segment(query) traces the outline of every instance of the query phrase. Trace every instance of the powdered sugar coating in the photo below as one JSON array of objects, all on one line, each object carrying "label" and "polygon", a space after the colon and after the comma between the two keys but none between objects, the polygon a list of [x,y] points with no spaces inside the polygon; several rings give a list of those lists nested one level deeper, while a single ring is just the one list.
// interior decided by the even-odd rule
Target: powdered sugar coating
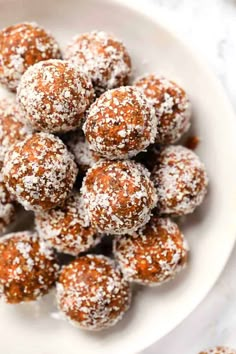
[{"label": "powdered sugar coating", "polygon": [[88,171],[83,182],[82,192],[92,225],[97,228],[99,232],[110,234],[124,234],[133,232],[143,225],[147,223],[150,218],[151,213],[151,209],[155,207],[157,200],[155,189],[153,184],[150,179],[150,173],[141,165],[129,160],[115,162],[102,160],[92,167]]},{"label": "powdered sugar coating", "polygon": [[15,206],[14,206],[12,198],[7,190],[4,182],[3,179],[2,173],[0,171],[0,233],[4,232],[5,231],[7,226],[13,221],[15,214]]},{"label": "powdered sugar coating", "polygon": [[18,107],[14,100],[9,98],[10,99],[4,99],[0,100],[0,166],[2,166],[6,153],[13,144],[24,139],[30,132],[30,131],[23,122],[23,120]]},{"label": "powdered sugar coating", "polygon": [[101,330],[115,325],[123,316],[130,306],[131,298],[131,290],[129,284],[123,277],[121,271],[117,268],[112,260],[102,255],[88,255],[79,258],[67,266],[63,267],[57,285],[57,299],[58,307],[69,321],[74,325],[87,330]]},{"label": "powdered sugar coating", "polygon": [[53,252],[43,241],[39,239],[37,233],[28,232],[24,232],[12,233],[7,235],[0,239],[0,278],[1,298],[8,303],[17,303],[36,300],[48,292],[56,280],[58,273],[59,267],[57,263]]},{"label": "powdered sugar coating", "polygon": [[126,279],[144,285],[154,286],[159,285],[175,277],[177,273],[183,269],[186,265],[188,247],[186,242],[177,225],[169,218],[159,218],[155,216],[151,218],[148,224],[131,235],[127,235],[117,236],[114,241],[114,254],[119,264]]},{"label": "powdered sugar coating", "polygon": [[36,24],[34,23],[22,23],[20,24],[14,25],[4,29],[0,33],[0,82],[5,85],[11,90],[15,91],[23,74],[29,66],[41,61],[53,58],[58,59],[61,57],[60,49],[55,39],[47,32]]},{"label": "powdered sugar coating", "polygon": [[89,33],[85,33],[74,37],[72,43],[68,45],[65,51],[65,58],[79,66],[83,71],[90,75],[92,81],[97,95],[98,95],[107,90],[127,84],[128,82],[131,71],[131,59],[123,43],[114,37],[114,36],[102,31],[94,31]]},{"label": "powdered sugar coating", "polygon": [[97,234],[96,230],[91,226],[87,211],[86,211],[81,193],[75,192],[64,202],[63,206],[57,207],[46,212],[37,213],[35,216],[36,228],[41,238],[45,240],[59,252],[70,254],[75,256],[82,252],[86,251],[91,247],[95,246],[100,240],[101,236]]},{"label": "powdered sugar coating", "polygon": [[190,101],[185,91],[175,83],[162,76],[151,74],[152,75],[147,75],[137,79],[134,85],[142,91],[155,109],[157,120],[157,131],[156,142],[163,144],[172,144],[181,138],[182,135],[189,129],[192,110]]},{"label": "powdered sugar coating", "polygon": [[192,151],[182,146],[168,146],[161,151],[157,165],[152,174],[152,178],[157,190],[158,201],[157,208],[161,214],[168,214],[183,215],[191,213],[202,203],[207,191],[208,179],[204,165],[196,154]]},{"label": "powdered sugar coating", "polygon": [[154,110],[150,105],[143,94],[137,89],[131,86],[127,86],[111,90],[106,92],[97,99],[90,107],[87,118],[83,127],[84,132],[87,140],[90,145],[90,149],[109,159],[122,159],[131,157],[136,155],[141,151],[145,150],[149,145],[155,141],[157,124]]},{"label": "powdered sugar coating", "polygon": [[90,149],[89,145],[81,131],[75,131],[77,132],[72,132],[72,133],[66,142],[66,143],[70,150],[73,154],[75,158],[75,160],[78,165],[80,172],[85,173],[86,173],[88,169],[94,165],[101,157],[99,156],[94,152]]},{"label": "powdered sugar coating", "polygon": [[198,354],[236,354],[236,350],[235,349],[231,349],[227,347],[223,347],[219,346],[218,347],[212,348]]},{"label": "powdered sugar coating", "polygon": [[67,196],[72,189],[78,171],[72,155],[63,143],[59,138],[47,133],[36,133],[29,136],[23,141],[13,145],[6,155],[3,170],[4,179],[7,187],[10,192],[27,210],[40,211],[50,209],[64,202]]},{"label": "powdered sugar coating", "polygon": [[48,132],[66,132],[75,129],[81,125],[85,112],[90,105],[94,98],[94,92],[91,81],[86,74],[82,72],[72,64],[68,62],[60,60],[53,59],[51,60],[43,61],[32,66],[23,75],[17,91],[17,98],[21,109],[25,115],[27,120],[32,126],[36,130]]}]

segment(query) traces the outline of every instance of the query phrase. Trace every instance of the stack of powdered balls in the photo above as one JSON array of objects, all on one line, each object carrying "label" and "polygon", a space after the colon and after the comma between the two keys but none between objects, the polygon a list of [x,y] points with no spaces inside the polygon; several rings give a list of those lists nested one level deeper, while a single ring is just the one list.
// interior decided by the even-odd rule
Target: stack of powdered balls
[{"label": "stack of powdered balls", "polygon": [[[2,232],[12,222],[16,202],[35,214],[35,231],[20,231],[3,236],[0,241],[0,294],[5,302],[14,304],[38,299],[49,291],[56,282],[57,303],[62,316],[83,329],[100,330],[116,324],[128,309],[131,302],[131,284],[136,283],[148,286],[160,285],[171,279],[186,266],[188,255],[187,243],[177,224],[171,217],[182,216],[192,213],[202,202],[206,193],[208,180],[204,166],[194,152],[181,145],[174,145],[190,127],[191,105],[185,91],[175,83],[164,77],[154,74],[143,76],[130,85],[131,59],[125,46],[113,36],[104,32],[95,32],[80,34],[66,47],[63,57],[55,39],[37,24],[23,23],[4,29],[0,32],[0,82],[16,94],[16,98],[0,100],[0,137],[1,189],[0,220]],[[113,248],[110,257],[98,253],[104,240],[110,240]],[[75,257],[68,264],[62,264],[57,260],[61,253]]]}]

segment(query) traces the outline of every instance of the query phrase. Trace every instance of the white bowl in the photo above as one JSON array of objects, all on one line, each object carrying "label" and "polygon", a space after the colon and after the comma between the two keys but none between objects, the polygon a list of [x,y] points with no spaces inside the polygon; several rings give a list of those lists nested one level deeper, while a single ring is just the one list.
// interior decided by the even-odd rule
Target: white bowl
[{"label": "white bowl", "polygon": [[125,41],[131,53],[136,76],[148,72],[160,72],[183,85],[190,95],[194,108],[193,131],[202,139],[197,152],[206,164],[210,179],[210,187],[208,197],[195,214],[187,218],[183,228],[191,249],[191,257],[189,267],[175,280],[159,288],[144,288],[135,296],[132,308],[121,322],[114,328],[102,333],[88,333],[74,328],[65,322],[56,320],[48,315],[55,310],[52,304],[52,296],[42,301],[35,310],[34,305],[22,305],[15,307],[0,305],[0,351],[5,354],[54,354],[58,353],[75,354],[79,353],[128,354],[140,351],[169,332],[187,316],[204,298],[222,271],[234,245],[236,226],[236,191],[235,134],[234,115],[230,105],[219,83],[200,60],[172,33],[157,20],[153,11],[147,11],[144,6],[138,6],[137,2],[124,1],[66,0],[42,0],[38,1],[22,0],[20,4],[17,0],[0,1],[1,6],[0,17],[1,27],[22,21],[36,21],[48,28],[56,35],[63,45],[76,33],[98,29],[112,32]]}]

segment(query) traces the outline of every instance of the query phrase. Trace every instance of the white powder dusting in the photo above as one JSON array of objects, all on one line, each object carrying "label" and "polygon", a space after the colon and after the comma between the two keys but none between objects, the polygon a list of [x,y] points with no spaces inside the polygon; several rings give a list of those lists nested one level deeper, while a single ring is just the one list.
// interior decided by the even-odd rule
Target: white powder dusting
[{"label": "white powder dusting", "polygon": [[134,87],[127,86],[111,90],[106,92],[98,98],[90,108],[83,129],[91,150],[108,159],[122,159],[134,156],[141,151],[145,150],[149,145],[155,141],[157,130],[157,120],[154,109],[149,103],[141,91]]},{"label": "white powder dusting", "polygon": [[124,275],[128,281],[133,281],[145,285],[154,286],[159,285],[175,277],[178,272],[186,266],[188,248],[186,241],[175,223],[168,218],[162,218],[152,217],[149,223],[131,235],[124,235],[116,237],[114,243],[114,253]]},{"label": "white powder dusting", "polygon": [[143,166],[132,161],[127,161],[119,161],[115,162],[103,161],[99,162],[90,169],[88,171],[83,183],[82,192],[91,222],[100,232],[104,232],[110,234],[114,234],[131,233],[149,221],[151,209],[155,207],[157,199],[154,187],[150,179],[150,173]]},{"label": "white powder dusting", "polygon": [[131,298],[131,290],[128,283],[123,277],[120,271],[111,259],[101,255],[88,255],[79,258],[68,266],[65,266],[62,270],[61,275],[57,284],[57,299],[58,307],[64,315],[73,325],[89,330],[100,330],[115,325],[123,316],[130,306]]}]

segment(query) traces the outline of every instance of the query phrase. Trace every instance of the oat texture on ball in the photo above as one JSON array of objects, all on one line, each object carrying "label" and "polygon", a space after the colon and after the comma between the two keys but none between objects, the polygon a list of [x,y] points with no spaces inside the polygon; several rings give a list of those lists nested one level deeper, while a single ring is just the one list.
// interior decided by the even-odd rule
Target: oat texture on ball
[{"label": "oat texture on ball", "polygon": [[11,91],[16,91],[21,78],[27,68],[36,63],[45,60],[62,58],[58,44],[52,35],[34,23],[21,23],[5,28],[0,31],[0,82],[8,87]]},{"label": "oat texture on ball", "polygon": [[116,236],[114,243],[114,254],[119,264],[126,279],[144,285],[148,285],[152,286],[159,285],[175,277],[177,273],[183,269],[186,265],[188,248],[187,243],[176,224],[169,218],[160,218],[156,216],[153,216],[148,224],[131,235]]},{"label": "oat texture on ball", "polygon": [[27,120],[35,130],[54,133],[65,132],[73,130],[82,125],[85,111],[87,110],[94,98],[94,92],[91,81],[86,74],[69,62],[54,59],[43,61],[32,66],[28,69],[22,77],[17,92],[17,98],[19,105]]},{"label": "oat texture on ball", "polygon": [[232,349],[227,347],[217,346],[219,347],[212,348],[207,350],[200,353],[198,354],[236,354],[236,350],[234,349]]},{"label": "oat texture on ball", "polygon": [[57,207],[45,212],[37,213],[35,217],[36,227],[40,237],[46,241],[59,252],[75,255],[85,251],[94,246],[100,241],[101,237],[96,231],[94,227],[91,226],[87,211],[84,206],[83,198],[79,192],[75,192],[64,202],[63,206]]},{"label": "oat texture on ball", "polygon": [[2,166],[6,153],[13,144],[24,139],[30,132],[29,128],[24,124],[22,116],[16,103],[14,99],[6,98],[0,100],[0,168]]},{"label": "oat texture on ball", "polygon": [[0,239],[0,296],[5,302],[13,304],[23,302],[33,301],[48,293],[54,284],[58,274],[59,267],[57,263],[53,252],[46,245],[43,241],[41,241],[36,233],[29,232],[21,232],[9,234]]},{"label": "oat texture on ball", "polygon": [[136,88],[130,86],[126,86],[111,90],[106,92],[97,99],[89,109],[87,118],[83,127],[84,132],[87,140],[90,145],[90,149],[109,159],[122,159],[131,157],[136,155],[141,151],[145,150],[149,145],[155,141],[156,133],[156,117],[154,111],[143,94]]},{"label": "oat texture on ball", "polygon": [[21,142],[15,144],[6,154],[3,171],[4,179],[8,190],[16,199],[20,203],[28,210],[39,211],[50,209],[64,202],[64,201],[72,189],[78,171],[72,155],[63,143],[59,138],[47,133],[36,133],[29,136]]},{"label": "oat texture on ball", "polygon": [[150,179],[150,173],[142,165],[129,160],[111,162],[105,160],[98,163],[89,169],[83,182],[82,192],[92,225],[97,228],[100,232],[110,234],[120,234],[131,233],[146,223],[150,220],[151,210],[155,207],[157,199],[154,186]]},{"label": "oat texture on ball", "polygon": [[14,220],[15,212],[15,207],[14,202],[12,197],[9,193],[3,180],[3,176],[1,171],[0,173],[0,233],[3,233],[6,229],[9,224]]},{"label": "oat texture on ball", "polygon": [[131,75],[131,59],[128,52],[123,43],[111,35],[102,31],[94,31],[89,33],[85,33],[74,37],[73,41],[68,45],[65,51],[65,58],[77,65],[85,72],[90,75],[97,95],[99,95],[107,90],[128,84],[130,73]]},{"label": "oat texture on ball", "polygon": [[161,214],[166,214],[183,215],[191,213],[202,203],[207,191],[208,179],[204,165],[196,154],[192,151],[182,146],[169,146],[162,149],[157,164],[152,173],[152,179],[156,187],[158,200],[157,207]]},{"label": "oat texture on ball", "polygon": [[172,144],[179,140],[184,133],[189,129],[190,125],[191,112],[192,110],[190,101],[185,91],[178,85],[162,76],[151,74],[140,78],[133,84],[142,91],[155,109],[155,113],[157,118],[157,129],[156,142],[162,144]]},{"label": "oat texture on ball", "polygon": [[125,312],[129,309],[131,298],[131,290],[128,282],[123,277],[121,271],[117,268],[112,260],[102,255],[88,255],[79,258],[67,266],[63,267],[57,285],[57,301],[59,309],[72,324],[87,330],[101,330],[115,325],[123,316]]}]

